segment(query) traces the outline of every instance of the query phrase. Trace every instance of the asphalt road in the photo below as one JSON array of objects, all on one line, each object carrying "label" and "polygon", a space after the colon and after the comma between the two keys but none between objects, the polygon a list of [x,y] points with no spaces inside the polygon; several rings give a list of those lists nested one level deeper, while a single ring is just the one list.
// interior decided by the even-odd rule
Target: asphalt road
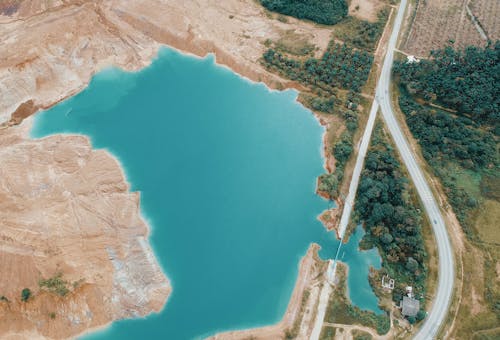
[{"label": "asphalt road", "polygon": [[[452,249],[442,215],[422,172],[398,124],[392,108],[390,92],[391,72],[397,40],[407,4],[407,0],[401,0],[400,5],[388,45],[381,74],[377,84],[376,93],[376,99],[373,101],[368,121],[361,141],[353,174],[338,229],[339,238],[343,239],[347,225],[349,221],[361,173],[379,106],[384,119],[402,159],[414,183],[432,227],[437,244],[439,260],[439,279],[435,299],[429,312],[415,339],[432,339],[436,336],[447,314],[451,299],[454,281],[454,265]],[[310,339],[315,340],[319,338],[328,302],[328,298],[331,292],[331,285],[325,284],[321,292],[320,301],[317,311],[317,316]],[[338,247],[336,258],[330,264],[327,273],[327,279],[330,283],[334,282],[337,257],[340,251],[342,243]]]},{"label": "asphalt road", "polygon": [[[398,33],[402,22],[397,19],[389,43],[381,75],[377,85],[376,98],[380,106],[384,120],[405,165],[416,188],[432,227],[435,236],[439,259],[438,284],[435,299],[424,323],[416,335],[414,339],[430,339],[435,338],[447,314],[451,300],[454,283],[454,265],[453,254],[450,242],[441,212],[430,188],[403,134],[393,111],[390,93],[391,71]],[[401,0],[399,16],[402,8],[406,7],[407,0]]]}]

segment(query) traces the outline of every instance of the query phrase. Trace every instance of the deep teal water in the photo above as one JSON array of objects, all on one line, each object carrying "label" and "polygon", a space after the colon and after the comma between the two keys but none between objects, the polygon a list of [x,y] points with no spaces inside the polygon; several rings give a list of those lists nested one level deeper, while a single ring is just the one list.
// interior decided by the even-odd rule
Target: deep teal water
[{"label": "deep teal water", "polygon": [[[86,89],[75,96],[36,116],[32,136],[37,138],[56,133],[78,133],[90,136],[94,147],[108,149],[121,161],[133,190],[141,191],[141,208],[152,228],[151,243],[157,257],[173,286],[173,292],[162,313],[139,319],[116,322],[106,330],[86,337],[90,339],[192,339],[212,334],[219,331],[271,324],[281,319],[291,295],[298,271],[298,264],[311,242],[318,242],[323,248],[320,254],[323,258],[333,257],[338,243],[332,233],[326,233],[316,216],[329,205],[314,193],[316,177],[322,173],[321,142],[322,129],[311,113],[296,102],[296,91],[271,92],[263,85],[248,82],[226,69],[215,65],[213,57],[202,59],[186,56],[165,48],[151,66],[137,73],[129,73],[116,69],[108,69],[96,75]],[[363,232],[359,231],[345,247],[343,259],[351,268],[348,285],[352,302],[363,308],[378,311],[377,301],[368,284],[367,274],[369,265],[380,266],[380,259],[376,251],[360,252],[356,249]]]}]

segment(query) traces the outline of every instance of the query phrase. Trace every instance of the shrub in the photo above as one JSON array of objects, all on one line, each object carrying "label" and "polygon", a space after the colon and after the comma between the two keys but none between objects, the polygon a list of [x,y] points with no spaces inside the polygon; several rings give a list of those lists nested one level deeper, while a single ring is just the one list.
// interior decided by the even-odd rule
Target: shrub
[{"label": "shrub", "polygon": [[43,279],[39,280],[39,287],[43,289],[45,289],[53,293],[55,293],[61,296],[65,296],[70,291],[67,287],[68,282],[64,281],[62,278],[62,273],[57,273],[56,275],[51,278],[47,279]]},{"label": "shrub", "polygon": [[28,301],[31,296],[32,296],[31,290],[28,288],[24,288],[21,293],[21,300],[24,302]]},{"label": "shrub", "polygon": [[419,310],[416,316],[416,320],[418,321],[422,321],[426,316],[426,312],[423,310]]}]

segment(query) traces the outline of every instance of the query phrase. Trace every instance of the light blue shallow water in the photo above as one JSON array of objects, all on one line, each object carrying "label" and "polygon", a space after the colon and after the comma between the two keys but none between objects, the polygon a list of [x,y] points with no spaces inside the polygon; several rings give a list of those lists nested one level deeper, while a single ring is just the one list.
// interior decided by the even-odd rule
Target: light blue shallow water
[{"label": "light blue shallow water", "polygon": [[[277,322],[284,313],[296,279],[299,261],[311,242],[318,242],[323,248],[319,255],[325,258],[332,257],[338,244],[333,235],[327,233],[315,217],[329,205],[314,193],[316,177],[322,172],[321,135],[323,131],[312,114],[297,103],[295,91],[271,92],[263,85],[248,82],[226,69],[215,65],[212,57],[201,59],[185,56],[169,49],[163,49],[152,65],[138,73],[128,73],[115,69],[109,69],[96,75],[88,87],[81,93],[36,116],[32,135],[37,138],[56,133],[80,133],[90,136],[94,147],[108,149],[120,159],[133,190],[141,191],[141,210],[152,225],[151,243],[158,259],[173,284],[173,292],[165,308],[161,313],[144,319],[119,321],[106,330],[87,337],[94,339],[190,339],[212,334],[218,331],[258,326]],[[344,248],[343,260],[350,266],[349,288],[351,300],[360,307],[378,311],[376,299],[369,286],[367,276],[369,265],[380,266],[380,259],[376,252],[358,252],[357,247],[361,235],[359,231]]]}]

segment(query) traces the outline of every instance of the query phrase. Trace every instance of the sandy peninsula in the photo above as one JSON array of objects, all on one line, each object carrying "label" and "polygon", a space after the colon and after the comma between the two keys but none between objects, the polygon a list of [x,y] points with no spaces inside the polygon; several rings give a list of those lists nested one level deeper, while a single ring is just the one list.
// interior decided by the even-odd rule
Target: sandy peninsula
[{"label": "sandy peninsula", "polygon": [[[22,125],[0,130],[0,278],[0,338],[31,338],[35,336],[51,338],[66,338],[122,318],[143,316],[162,309],[171,290],[169,282],[161,270],[147,241],[149,230],[140,215],[138,193],[131,193],[120,166],[110,154],[102,150],[93,150],[87,137],[80,136],[57,135],[34,141],[28,137],[30,122],[28,118]],[[58,277],[62,283],[54,291],[41,286],[40,280]],[[32,292],[26,302],[21,301],[21,291],[26,288]]]},{"label": "sandy peninsula", "polygon": [[[283,23],[253,0],[128,1],[124,0],[8,0],[0,3],[0,161],[0,297],[0,334],[2,338],[67,338],[123,318],[142,316],[163,308],[171,289],[148,244],[148,228],[139,214],[139,193],[131,193],[119,163],[108,152],[92,150],[88,139],[82,136],[58,135],[32,141],[28,136],[31,122],[29,116],[40,109],[47,108],[83,89],[95,73],[111,65],[133,72],[147,66],[163,44],[200,57],[214,52],[217,62],[254,81],[263,81],[271,88],[300,87],[266,71],[259,61],[268,39],[277,40],[288,31],[306,38],[322,53],[330,40],[330,29],[290,18]],[[263,336],[282,334],[300,321],[300,332],[306,332],[313,318],[313,306],[308,306],[305,313],[303,301],[316,301],[316,298],[304,299],[304,287],[315,287],[306,294],[318,294],[322,280],[318,280],[321,265],[316,258],[317,247],[313,246],[302,261],[299,278],[288,309],[282,322],[277,325],[242,333],[222,334],[214,338],[234,338],[243,334]],[[38,280],[59,274],[69,286],[69,292],[63,296],[39,288]],[[26,302],[19,301],[22,288],[30,288],[35,295]],[[360,11],[359,15],[371,15]]]}]

